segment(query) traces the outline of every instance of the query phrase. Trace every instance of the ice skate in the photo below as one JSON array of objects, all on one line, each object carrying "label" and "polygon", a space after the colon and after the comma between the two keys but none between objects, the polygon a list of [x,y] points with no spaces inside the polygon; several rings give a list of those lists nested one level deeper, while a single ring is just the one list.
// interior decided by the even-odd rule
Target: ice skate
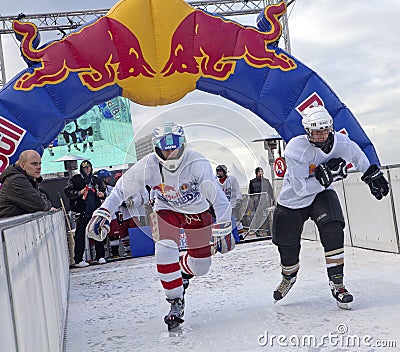
[{"label": "ice skate", "polygon": [[85,153],[87,149],[87,144],[83,144],[83,148],[82,153]]},{"label": "ice skate", "polygon": [[74,148],[78,151],[80,152],[81,151],[77,144],[74,144]]},{"label": "ice skate", "polygon": [[181,318],[184,316],[184,301],[183,297],[182,299],[178,297],[179,298],[169,299],[167,297],[167,301],[171,304],[171,307],[169,313],[164,317],[164,321],[167,325],[169,331],[175,329],[183,323],[185,321]]},{"label": "ice skate", "polygon": [[296,281],[296,276],[292,277],[286,276],[282,276],[282,280],[278,287],[276,289],[273,294],[275,300],[274,304],[275,303],[285,297]]},{"label": "ice skate", "polygon": [[188,274],[187,274],[183,272],[182,273],[182,279],[184,291],[183,294],[185,295],[187,289],[189,285],[189,280],[195,276]]},{"label": "ice skate", "polygon": [[71,145],[68,144],[67,147],[67,152],[70,153],[71,151]]},{"label": "ice skate", "polygon": [[330,288],[333,296],[336,299],[338,307],[344,309],[350,310],[351,308],[351,304],[349,304],[353,301],[353,297],[348,291],[343,284],[343,283],[336,284],[332,281],[329,281]]}]

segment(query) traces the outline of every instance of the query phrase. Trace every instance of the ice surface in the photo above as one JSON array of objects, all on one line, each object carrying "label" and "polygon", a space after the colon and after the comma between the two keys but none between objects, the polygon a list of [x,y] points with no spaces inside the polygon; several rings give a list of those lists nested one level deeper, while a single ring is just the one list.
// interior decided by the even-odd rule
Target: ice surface
[{"label": "ice surface", "polygon": [[[162,317],[170,310],[157,275],[154,257],[135,258],[71,271],[66,341],[66,352],[198,351],[398,351],[400,346],[400,294],[399,255],[349,247],[345,248],[345,285],[354,296],[352,310],[348,311],[338,308],[329,290],[322,247],[319,242],[303,241],[299,277],[294,287],[284,299],[275,304],[271,294],[280,281],[280,272],[277,248],[269,241],[237,245],[234,251],[227,254],[214,256],[210,272],[205,276],[192,279],[186,297],[185,321],[179,332],[168,332]],[[386,347],[396,343],[396,347]]]}]

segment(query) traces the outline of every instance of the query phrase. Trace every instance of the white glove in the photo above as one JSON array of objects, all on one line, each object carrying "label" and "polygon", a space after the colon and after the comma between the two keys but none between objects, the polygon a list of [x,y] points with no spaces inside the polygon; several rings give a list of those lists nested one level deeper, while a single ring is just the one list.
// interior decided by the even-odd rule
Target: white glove
[{"label": "white glove", "polygon": [[126,207],[129,208],[134,208],[135,204],[134,199],[131,197],[129,197],[129,198],[125,200]]},{"label": "white glove", "polygon": [[222,237],[213,237],[212,248],[212,255],[215,255],[218,251],[222,254],[224,254],[234,249],[235,245],[235,240],[231,232],[229,234]]},{"label": "white glove", "polygon": [[95,210],[86,228],[86,232],[88,237],[93,239],[97,241],[103,241],[107,236],[110,230],[111,213],[105,208],[100,208]]},{"label": "white glove", "polygon": [[235,242],[234,238],[232,234],[232,225],[230,221],[225,223],[218,223],[213,226],[212,231],[212,254],[216,254],[218,252],[224,254],[232,250],[235,246]]},{"label": "white glove", "polygon": [[212,229],[212,236],[217,237],[221,237],[226,236],[226,235],[231,233],[232,231],[232,224],[229,220],[229,222],[221,223],[215,223]]}]

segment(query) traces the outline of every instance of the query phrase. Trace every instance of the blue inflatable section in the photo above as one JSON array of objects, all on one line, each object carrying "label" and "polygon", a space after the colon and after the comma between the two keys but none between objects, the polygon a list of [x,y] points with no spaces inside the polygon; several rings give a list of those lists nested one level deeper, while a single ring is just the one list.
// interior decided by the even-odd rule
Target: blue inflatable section
[{"label": "blue inflatable section", "polygon": [[197,89],[221,96],[238,104],[252,111],[275,129],[287,143],[292,138],[305,132],[301,122],[300,110],[312,104],[324,105],[334,119],[334,126],[336,131],[345,131],[353,141],[357,143],[367,156],[371,163],[380,164],[376,151],[371,142],[352,113],[318,74],[280,48],[274,48],[277,53],[284,53],[293,59],[297,65],[296,69],[288,72],[267,68],[254,68],[250,66],[243,60],[237,62],[235,73],[224,81],[202,78],[197,82]]},{"label": "blue inflatable section", "polygon": [[[256,54],[263,53],[259,51],[247,56],[247,62],[243,59],[237,60],[234,72],[226,79],[200,78],[197,82],[197,89],[226,98],[252,111],[278,132],[286,142],[295,136],[305,133],[301,123],[301,111],[312,104],[324,105],[333,117],[335,130],[348,134],[362,149],[371,163],[380,164],[373,145],[351,112],[318,74],[295,58],[278,48],[276,40],[267,47],[277,54],[284,54],[296,64],[293,69],[285,69],[251,66],[251,61],[257,62]],[[8,164],[16,161],[21,151],[28,149],[34,149],[41,153],[57,136],[68,122],[77,118],[93,107],[122,94],[122,88],[116,84],[108,85],[96,90],[90,90],[84,85],[76,72],[70,71],[67,78],[26,91],[14,89],[14,83],[27,73],[31,73],[41,65],[28,60],[29,67],[12,79],[0,92],[0,173]],[[268,30],[265,21],[259,21],[259,26],[264,30]],[[48,61],[46,65],[51,66],[54,62]],[[248,41],[254,42],[254,37]],[[260,37],[266,33],[259,33]]]}]

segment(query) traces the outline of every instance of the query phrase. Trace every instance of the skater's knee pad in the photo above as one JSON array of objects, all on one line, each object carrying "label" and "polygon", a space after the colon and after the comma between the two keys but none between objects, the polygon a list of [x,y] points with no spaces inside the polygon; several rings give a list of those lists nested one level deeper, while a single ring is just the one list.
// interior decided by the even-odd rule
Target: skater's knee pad
[{"label": "skater's knee pad", "polygon": [[282,266],[289,267],[293,266],[299,263],[300,244],[299,246],[285,247],[279,246],[278,249],[280,254],[281,264]]},{"label": "skater's knee pad", "polygon": [[320,239],[326,253],[334,250],[343,249],[344,245],[344,233],[342,223],[339,221],[331,221],[319,227]]},{"label": "skater's knee pad", "polygon": [[191,272],[196,276],[199,276],[204,275],[208,272],[211,265],[211,257],[199,258],[194,258],[190,256],[187,259],[187,263]]},{"label": "skater's knee pad", "polygon": [[274,212],[273,222],[272,237],[272,241],[275,245],[279,246],[290,247],[294,247],[300,244],[301,235],[303,228],[304,221],[302,217],[300,212],[296,209],[291,209],[278,205]]},{"label": "skater's knee pad", "polygon": [[171,259],[174,258],[178,258],[179,256],[179,250],[177,244],[172,240],[160,240],[155,243],[155,255],[156,263],[161,264],[167,264],[171,263]]},{"label": "skater's knee pad", "polygon": [[315,223],[319,229],[326,224],[333,222],[339,222],[343,230],[345,224],[344,219],[341,207],[337,194],[334,190],[325,190],[317,195],[314,202],[312,207],[311,218]]}]

